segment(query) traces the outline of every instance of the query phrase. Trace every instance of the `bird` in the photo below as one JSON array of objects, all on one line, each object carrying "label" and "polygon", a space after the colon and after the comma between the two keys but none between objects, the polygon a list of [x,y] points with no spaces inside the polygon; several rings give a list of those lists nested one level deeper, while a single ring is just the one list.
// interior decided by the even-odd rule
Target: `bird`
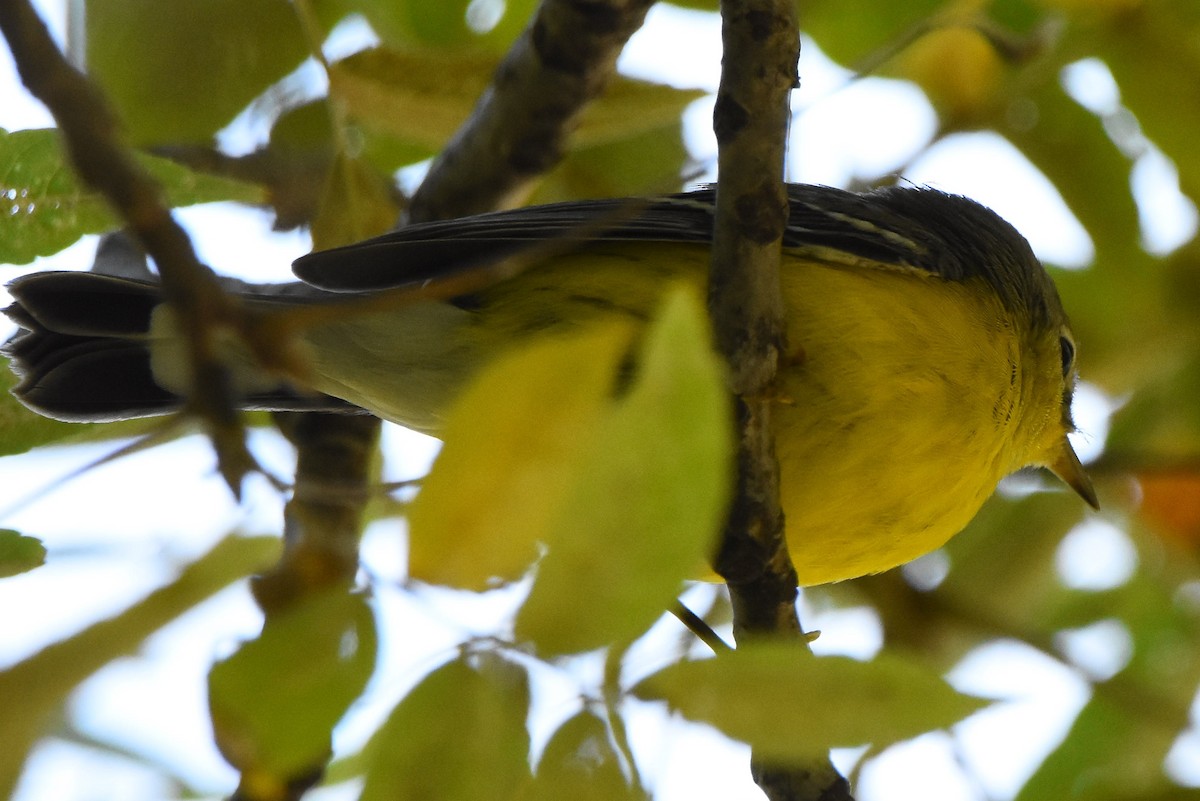
[{"label": "bird", "polygon": [[[801,585],[817,585],[882,572],[937,549],[967,525],[1006,475],[1027,467],[1049,468],[1093,508],[1097,493],[1070,443],[1077,346],[1055,285],[1023,236],[997,213],[966,197],[908,184],[855,192],[824,186],[787,184],[788,212],[780,267],[787,340],[799,355],[782,363],[772,416],[787,537]],[[717,186],[669,195],[560,202],[406,226],[370,240],[302,256],[292,265],[299,282],[279,286],[235,285],[246,307],[268,310],[368,298],[397,287],[418,286],[510,259],[522,261],[522,269],[449,297],[420,300],[329,320],[299,332],[306,386],[260,369],[246,350],[231,346],[225,354],[242,407],[255,409],[361,411],[437,436],[454,401],[482,367],[525,342],[618,318],[645,326],[669,287],[681,283],[704,289],[710,256]],[[188,390],[184,343],[155,278],[57,271],[29,274],[8,284],[14,302],[4,311],[21,329],[3,348],[20,380],[12,392],[40,415],[67,421],[107,421],[169,413],[180,408]]]}]

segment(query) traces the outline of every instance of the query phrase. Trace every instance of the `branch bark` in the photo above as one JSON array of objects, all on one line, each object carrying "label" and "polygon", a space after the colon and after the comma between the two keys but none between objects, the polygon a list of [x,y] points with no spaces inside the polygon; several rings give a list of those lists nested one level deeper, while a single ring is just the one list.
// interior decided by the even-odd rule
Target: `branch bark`
[{"label": "branch bark", "polygon": [[433,163],[427,177],[412,199],[406,218],[410,223],[477,213],[517,205],[538,177],[560,162],[569,136],[577,124],[582,109],[604,89],[615,70],[616,60],[629,37],[640,27],[653,0],[544,0],[530,23],[510,49],[472,115]]},{"label": "branch bark", "polygon": [[216,448],[221,473],[236,495],[243,476],[254,465],[246,447],[227,372],[213,351],[220,328],[239,326],[238,303],[223,291],[211,270],[200,262],[186,233],[178,225],[162,200],[158,185],[139,165],[121,138],[119,122],[101,94],[82,73],[69,64],[27,0],[3,0],[0,4],[0,29],[6,38],[25,87],[49,109],[55,119],[74,168],[87,185],[101,193],[158,266],[165,298],[175,307],[190,348],[191,389],[186,410],[203,421]]},{"label": "branch bark", "polygon": [[[714,113],[714,128],[719,145],[717,206],[708,300],[717,344],[730,366],[731,386],[737,397],[738,485],[716,565],[729,587],[734,615],[734,632],[739,645],[763,636],[803,637],[796,609],[797,577],[787,549],[779,497],[779,470],[770,423],[775,375],[787,352],[786,329],[780,286],[781,242],[789,214],[782,178],[791,89],[797,84],[799,33],[792,0],[722,0],[723,67]],[[803,764],[773,765],[756,756],[752,760],[753,778],[771,801],[832,801],[850,798],[848,784],[826,758]]]}]

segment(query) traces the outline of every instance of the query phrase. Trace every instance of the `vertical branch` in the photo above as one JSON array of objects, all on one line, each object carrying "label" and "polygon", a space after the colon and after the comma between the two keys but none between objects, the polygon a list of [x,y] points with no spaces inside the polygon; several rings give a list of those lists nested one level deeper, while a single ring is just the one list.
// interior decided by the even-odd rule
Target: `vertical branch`
[{"label": "vertical branch", "polygon": [[[781,242],[789,214],[782,176],[789,117],[789,93],[796,84],[799,34],[792,0],[722,0],[723,48],[722,76],[714,112],[714,128],[719,145],[717,207],[708,301],[718,347],[730,365],[731,387],[737,396],[737,488],[716,565],[729,587],[734,614],[734,632],[739,644],[763,636],[803,637],[795,606],[798,581],[785,544],[783,515],[779,499],[779,472],[771,425],[772,397],[776,373],[787,349],[786,330],[780,284]],[[825,757],[803,764],[768,764],[755,755],[752,767],[755,780],[771,801],[832,801],[850,798],[848,785]]]},{"label": "vertical branch", "polygon": [[800,633],[794,605],[797,579],[786,550],[778,491],[779,475],[770,423],[773,385],[787,343],[780,288],[781,242],[787,219],[787,199],[782,180],[789,93],[796,81],[797,25],[789,0],[727,0],[722,4],[724,52],[722,77],[714,113],[714,126],[719,146],[719,177],[709,301],[717,343],[730,367],[732,390],[738,395],[739,485],[717,566],[729,584],[737,613],[734,630],[739,639],[758,633]]},{"label": "vertical branch", "polygon": [[372,477],[371,472],[379,430],[379,420],[370,414],[279,413],[274,417],[281,431],[297,449],[296,488],[285,509],[284,554],[271,570],[253,580],[254,596],[267,616],[288,610],[296,600],[338,586],[351,587],[358,569],[358,546]]}]

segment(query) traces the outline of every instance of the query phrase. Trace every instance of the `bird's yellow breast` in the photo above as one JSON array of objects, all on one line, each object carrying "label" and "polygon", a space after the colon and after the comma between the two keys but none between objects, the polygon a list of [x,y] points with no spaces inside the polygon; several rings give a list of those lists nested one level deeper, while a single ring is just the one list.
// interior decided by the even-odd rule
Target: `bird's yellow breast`
[{"label": "bird's yellow breast", "polygon": [[1005,474],[1024,465],[1014,435],[1022,397],[1019,340],[1006,311],[994,297],[972,286],[917,273],[808,264],[783,274],[791,343],[798,349],[794,363],[781,371],[782,401],[773,410],[788,540],[802,584],[818,584],[886,570],[937,548],[966,525]]}]

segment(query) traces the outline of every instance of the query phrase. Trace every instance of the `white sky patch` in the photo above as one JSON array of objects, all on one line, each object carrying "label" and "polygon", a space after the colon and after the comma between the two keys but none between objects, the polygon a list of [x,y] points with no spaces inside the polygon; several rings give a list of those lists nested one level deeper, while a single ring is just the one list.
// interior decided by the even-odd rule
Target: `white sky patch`
[{"label": "white sky patch", "polygon": [[960,691],[1003,701],[977,713],[955,727],[959,758],[975,776],[991,799],[1011,799],[1051,751],[1059,744],[1090,696],[1090,688],[1076,673],[1052,658],[1023,643],[1006,640],[983,645],[970,653],[946,677]]},{"label": "white sky patch", "polygon": [[1055,636],[1055,644],[1071,662],[1086,672],[1091,679],[1098,682],[1107,681],[1123,669],[1133,656],[1133,638],[1124,622],[1116,619],[1105,619],[1081,628],[1058,632]]},{"label": "white sky patch", "polygon": [[1138,562],[1137,550],[1127,534],[1122,529],[1103,520],[1092,518],[1077,525],[1062,539],[1056,554],[1056,568],[1065,586],[1079,590],[1102,591],[1119,587],[1131,578],[1136,570]]},{"label": "white sky patch", "polygon": [[1093,260],[1095,253],[1090,237],[1050,182],[1009,142],[994,132],[953,135],[937,143],[905,171],[904,178],[916,184],[968,196],[991,208],[1015,226],[1029,241],[1038,257],[1047,263],[1070,268],[1084,267]]}]

